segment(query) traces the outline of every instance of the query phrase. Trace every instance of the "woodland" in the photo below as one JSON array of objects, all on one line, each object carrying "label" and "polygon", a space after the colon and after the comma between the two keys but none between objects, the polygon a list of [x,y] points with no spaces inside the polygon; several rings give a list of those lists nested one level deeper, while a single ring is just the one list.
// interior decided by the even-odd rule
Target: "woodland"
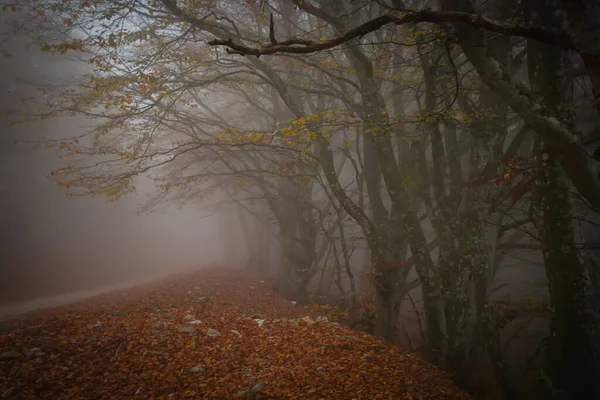
[{"label": "woodland", "polygon": [[[153,179],[157,189],[142,211],[150,212],[164,205],[214,201],[225,203],[244,228],[238,244],[249,252],[242,268],[268,279],[283,298],[328,315],[330,319],[373,334],[388,343],[404,346],[400,314],[405,309],[418,316],[418,356],[449,374],[456,385],[475,395],[474,382],[484,378],[488,398],[525,399],[600,399],[600,260],[598,256],[600,197],[600,5],[597,1],[520,0],[126,0],[92,1],[40,0],[4,5],[3,12],[19,12],[28,17],[22,25],[36,33],[39,50],[81,61],[82,71],[71,84],[40,99],[22,99],[27,113],[17,124],[63,116],[84,116],[94,123],[77,137],[45,140],[43,146],[62,155],[66,164],[48,175],[72,197],[101,195],[115,201],[135,191],[139,178]],[[506,282],[499,278],[506,259],[524,251],[537,254],[547,299],[517,302],[494,294],[523,279]],[[532,351],[537,361],[522,378],[507,358],[505,330],[530,313],[542,313],[549,322],[544,337]],[[380,368],[397,368],[404,361],[391,357]]]}]

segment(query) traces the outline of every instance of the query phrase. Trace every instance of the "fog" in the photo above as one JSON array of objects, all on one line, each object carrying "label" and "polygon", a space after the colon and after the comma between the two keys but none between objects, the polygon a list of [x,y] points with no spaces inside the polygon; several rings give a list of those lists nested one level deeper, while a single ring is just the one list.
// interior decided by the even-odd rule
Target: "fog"
[{"label": "fog", "polygon": [[[220,228],[218,202],[186,205],[180,209],[174,206],[163,207],[151,213],[136,214],[147,202],[154,187],[152,180],[140,181],[137,192],[116,202],[107,202],[105,198],[67,197],[64,190],[48,180],[48,172],[65,164],[56,151],[34,144],[41,139],[80,135],[91,123],[84,118],[59,117],[8,127],[8,119],[5,114],[0,130],[0,304],[5,305],[46,296],[67,294],[76,291],[151,279],[169,273],[218,264],[222,261],[224,249]],[[27,51],[25,47],[29,40],[26,33],[8,37],[5,31],[3,47],[11,56],[1,58],[0,86],[1,90],[0,109],[18,111],[18,96],[32,94],[42,98],[42,93],[34,89],[40,81],[43,86],[62,85],[81,66],[77,63],[43,53],[34,45]],[[6,20],[11,14],[2,13],[2,25],[6,31],[11,26]]]},{"label": "fog", "polygon": [[[542,391],[558,388],[577,398],[598,379],[588,372],[600,368],[600,323],[596,311],[600,305],[600,189],[594,180],[600,175],[599,77],[592,69],[600,56],[583,50],[567,25],[581,17],[566,9],[552,17],[534,4],[507,15],[507,2],[412,2],[411,12],[398,1],[153,1],[133,3],[116,0],[108,2],[33,2],[30,11],[0,12],[0,317],[58,305],[196,270],[237,267],[236,272],[219,270],[221,282],[212,280],[206,270],[193,276],[198,282],[221,290],[198,297],[193,290],[180,291],[174,283],[164,296],[191,295],[203,319],[225,319],[213,296],[223,305],[237,299],[253,307],[268,298],[300,314],[315,312],[338,324],[382,338],[448,371],[457,385],[473,393],[495,391],[509,398],[542,398]],[[234,307],[236,315],[263,320],[262,312]],[[188,318],[193,316],[178,299],[173,305]],[[561,33],[557,37],[540,34],[547,25]],[[190,325],[177,333],[196,332]],[[148,312],[162,314],[159,304]],[[240,282],[260,281],[260,287]]]}]

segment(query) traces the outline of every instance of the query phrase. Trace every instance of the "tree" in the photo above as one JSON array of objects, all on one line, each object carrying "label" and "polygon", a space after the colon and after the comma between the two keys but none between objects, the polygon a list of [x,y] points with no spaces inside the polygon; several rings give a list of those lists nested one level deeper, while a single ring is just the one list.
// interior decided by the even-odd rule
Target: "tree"
[{"label": "tree", "polygon": [[[569,191],[559,164],[555,150],[538,139],[535,152],[536,164],[539,176],[534,185],[534,206],[532,212],[542,245],[554,314],[544,368],[545,373],[552,383],[552,388],[564,391],[574,398],[586,397],[593,393],[600,394],[597,384],[600,370],[597,340],[600,333],[600,321],[591,298],[598,287],[594,288],[576,244],[573,223],[572,201],[569,197]],[[533,90],[550,110],[567,126],[573,126],[572,99],[568,99],[571,82],[568,56],[561,49],[553,48],[530,39],[528,43],[529,75]],[[541,7],[532,7],[528,10],[528,17],[538,23],[553,24],[555,16],[550,11],[549,4]],[[571,365],[568,369],[563,365]]]},{"label": "tree", "polygon": [[[290,38],[277,43],[256,48],[233,42],[231,38],[225,39],[215,39],[208,43],[214,46],[228,46],[234,54],[254,55],[258,56],[285,52],[299,54],[306,54],[330,49],[375,31],[388,24],[400,25],[419,22],[454,23],[459,44],[486,84],[532,127],[551,146],[556,150],[570,179],[584,197],[596,210],[600,210],[600,187],[590,156],[581,142],[579,135],[562,124],[546,110],[524,86],[514,82],[495,59],[485,54],[483,48],[476,45],[485,42],[482,35],[476,28],[482,28],[501,34],[531,38],[562,49],[575,51],[583,58],[589,75],[597,78],[596,67],[600,56],[595,49],[582,43],[584,35],[580,34],[576,36],[559,28],[544,28],[488,19],[463,10],[471,11],[467,1],[461,6],[460,1],[443,1],[443,7],[449,11],[436,12],[427,10],[417,12],[389,10],[383,15],[347,31],[333,38],[319,42],[297,38]],[[318,13],[322,11],[317,7],[310,6],[312,13]],[[584,32],[592,32],[591,27],[583,26],[580,30]]]},{"label": "tree", "polygon": [[[270,1],[257,6],[244,2],[140,2],[138,8],[117,0],[106,3],[42,3],[47,16],[77,27],[84,39],[43,45],[46,50],[60,52],[83,51],[94,71],[81,79],[82,90],[65,93],[60,102],[49,105],[52,111],[77,113],[98,119],[91,136],[52,145],[78,157],[78,162],[53,173],[58,182],[78,194],[103,194],[115,199],[135,189],[135,177],[151,173],[160,188],[149,209],[163,202],[200,201],[215,191],[225,192],[244,217],[255,215],[273,222],[280,260],[276,264],[279,291],[291,299],[308,302],[307,284],[317,275],[327,257],[334,260],[335,283],[342,297],[350,293],[352,309],[356,311],[356,267],[347,231],[357,231],[368,246],[375,299],[376,333],[392,342],[397,340],[398,313],[406,293],[419,286],[426,318],[426,356],[457,371],[456,378],[464,384],[482,353],[492,359],[508,397],[516,393],[498,341],[498,330],[507,323],[502,310],[489,301],[503,250],[515,246],[545,247],[557,237],[542,234],[535,244],[513,243],[512,233],[533,221],[520,209],[527,206],[533,181],[544,174],[530,159],[529,130],[535,130],[584,198],[597,210],[598,190],[590,158],[572,126],[534,87],[532,91],[512,77],[520,64],[531,63],[528,52],[513,50],[525,40],[537,40],[558,49],[575,51],[589,60],[596,56],[570,31],[506,20],[505,2],[488,2],[484,15],[476,15],[468,2],[443,1],[443,11],[409,11],[402,2],[357,4],[342,2]],[[252,227],[260,224],[247,223],[246,243],[254,243]],[[546,257],[549,277],[558,263]],[[553,220],[537,219],[539,232]],[[570,215],[557,199],[555,211]],[[98,31],[98,20],[107,21],[106,31]],[[535,186],[534,193],[548,187],[548,182]],[[572,360],[561,365],[561,371],[570,369]],[[418,279],[408,279],[414,266]],[[561,372],[552,372],[552,379],[560,380]],[[482,35],[480,28],[498,35]],[[212,39],[210,48],[201,42]]]}]

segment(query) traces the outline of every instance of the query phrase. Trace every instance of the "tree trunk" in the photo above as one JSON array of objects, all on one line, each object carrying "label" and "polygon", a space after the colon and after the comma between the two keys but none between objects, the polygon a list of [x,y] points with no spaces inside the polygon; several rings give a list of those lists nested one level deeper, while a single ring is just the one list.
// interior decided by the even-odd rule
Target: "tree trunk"
[{"label": "tree trunk", "polygon": [[[539,141],[535,153],[538,176],[533,187],[533,215],[537,231],[540,237],[549,287],[552,310],[551,330],[543,369],[545,375],[551,383],[551,390],[565,392],[573,399],[600,398],[599,386],[600,382],[598,350],[598,321],[597,310],[593,310],[590,297],[593,288],[582,259],[576,246],[572,214],[572,205],[568,196],[569,188],[564,179],[564,174],[555,150]],[[569,100],[565,98],[568,80],[565,65],[566,58],[562,51],[528,40],[529,76],[532,88],[549,109],[561,116],[564,124],[572,126],[572,112]],[[549,1],[530,10],[530,15],[538,15],[537,23],[552,24],[555,15]]]}]

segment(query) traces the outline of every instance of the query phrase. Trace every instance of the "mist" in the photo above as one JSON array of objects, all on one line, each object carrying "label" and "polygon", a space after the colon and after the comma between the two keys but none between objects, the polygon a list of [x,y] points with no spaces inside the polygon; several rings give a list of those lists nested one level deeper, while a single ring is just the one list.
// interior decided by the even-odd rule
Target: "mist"
[{"label": "mist", "polygon": [[[143,378],[147,393],[170,398],[182,391],[182,381],[192,382],[183,395],[221,398],[252,396],[254,385],[246,360],[272,364],[265,396],[361,397],[363,388],[351,392],[345,382],[371,389],[381,398],[409,395],[415,387],[436,390],[439,375],[450,385],[483,399],[545,398],[567,392],[574,399],[600,389],[600,272],[600,74],[600,52],[589,47],[596,20],[569,25],[597,13],[564,6],[560,12],[548,13],[550,3],[491,1],[354,1],[332,0],[76,2],[56,0],[6,7],[0,15],[0,209],[0,319],[8,314],[2,361],[11,362],[11,390],[31,378],[21,370],[48,345],[69,364],[116,342],[113,373],[155,369]],[[28,331],[38,315],[54,334],[41,334],[32,350]],[[35,372],[51,378],[57,370],[79,394],[86,390],[64,367]],[[76,331],[83,351],[70,349],[63,339],[67,326]],[[117,388],[124,399],[143,390],[130,380]],[[51,306],[82,305],[52,320]],[[294,378],[270,379],[283,371],[294,357]],[[317,389],[300,378],[332,379]],[[91,388],[96,366],[91,363],[84,379]],[[176,355],[177,362],[158,364],[154,359]],[[219,367],[197,364],[198,357],[216,361]]]},{"label": "mist", "polygon": [[[86,118],[60,117],[10,126],[5,115],[0,133],[0,304],[5,305],[38,298],[113,285],[145,281],[164,275],[207,266],[215,266],[222,262],[224,249],[220,226],[218,201],[203,204],[167,205],[151,212],[138,214],[149,200],[155,185],[150,179],[139,179],[137,192],[112,203],[101,197],[67,197],[65,189],[50,182],[49,172],[66,164],[56,151],[44,148],[40,141],[82,135],[91,123]],[[43,53],[27,34],[19,31],[14,35],[8,32],[17,16],[13,14],[1,13],[5,40],[3,47],[11,55],[0,59],[1,110],[19,111],[19,97],[31,95],[43,100],[53,88],[70,83],[69,78],[81,69],[81,63]],[[45,95],[37,87],[48,87]]]}]

